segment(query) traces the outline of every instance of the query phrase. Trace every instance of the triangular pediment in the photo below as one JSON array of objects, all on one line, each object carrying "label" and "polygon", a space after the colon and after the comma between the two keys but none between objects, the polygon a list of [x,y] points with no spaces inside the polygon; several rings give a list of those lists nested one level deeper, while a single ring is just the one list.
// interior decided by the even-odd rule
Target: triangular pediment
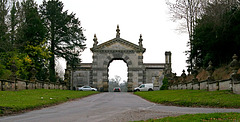
[{"label": "triangular pediment", "polygon": [[142,52],[145,52],[145,48],[140,47],[140,46],[130,42],[121,38],[115,38],[113,39],[98,45],[90,49],[94,52],[97,51],[106,51],[111,50],[126,51]]}]

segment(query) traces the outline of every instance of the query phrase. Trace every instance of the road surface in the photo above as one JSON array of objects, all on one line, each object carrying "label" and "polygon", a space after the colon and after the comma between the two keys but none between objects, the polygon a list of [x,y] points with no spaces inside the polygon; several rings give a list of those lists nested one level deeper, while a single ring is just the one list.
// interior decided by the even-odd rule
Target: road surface
[{"label": "road surface", "polygon": [[133,94],[124,92],[120,93],[115,93],[109,92],[90,96],[85,98],[72,101],[68,102],[62,104],[25,113],[11,116],[0,117],[0,122],[60,122],[77,122],[75,121],[82,122],[121,122],[139,120],[145,120],[151,118],[160,118],[170,116],[175,116],[185,114],[205,113],[222,112],[240,112],[240,109],[227,109],[205,108],[194,108],[186,107],[166,106],[149,102]]}]

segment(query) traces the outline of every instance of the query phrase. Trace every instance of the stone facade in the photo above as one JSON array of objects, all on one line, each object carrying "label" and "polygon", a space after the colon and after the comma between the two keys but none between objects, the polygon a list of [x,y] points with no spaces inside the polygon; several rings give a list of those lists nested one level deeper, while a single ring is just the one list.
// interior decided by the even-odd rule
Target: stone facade
[{"label": "stone facade", "polygon": [[[143,53],[147,50],[143,47],[142,42],[143,40],[140,34],[139,45],[130,42],[121,38],[120,37],[120,31],[118,26],[117,31],[116,38],[113,39],[98,45],[97,38],[95,34],[93,39],[94,43],[91,49],[93,55],[92,57],[93,59],[92,63],[81,63],[78,67],[77,65],[77,70],[73,71],[72,80],[73,78],[72,86],[74,88],[85,85],[89,85],[96,88],[100,91],[108,91],[108,68],[110,64],[113,60],[123,60],[127,64],[128,70],[128,91],[133,91],[133,89],[143,83],[153,83],[157,90],[159,90],[159,88],[162,84],[162,80],[165,72],[171,72],[171,52],[165,52],[166,58],[166,63],[157,63],[147,64],[143,63]],[[168,69],[168,71],[165,70]]]}]

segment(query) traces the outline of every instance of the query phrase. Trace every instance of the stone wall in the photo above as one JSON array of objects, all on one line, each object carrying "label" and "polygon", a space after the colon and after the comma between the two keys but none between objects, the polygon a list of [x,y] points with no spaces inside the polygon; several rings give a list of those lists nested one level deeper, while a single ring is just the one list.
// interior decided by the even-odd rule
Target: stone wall
[{"label": "stone wall", "polygon": [[28,81],[22,81],[18,80],[15,82],[8,80],[1,80],[0,78],[0,91],[16,91],[30,89],[58,89],[67,90],[68,88],[66,84],[54,83],[45,82],[41,81],[32,82]]},{"label": "stone wall", "polygon": [[217,80],[215,80],[212,74],[214,74],[214,69],[211,62],[209,62],[209,66],[206,69],[207,73],[208,71],[208,75],[207,79],[204,79],[200,81],[197,79],[200,79],[198,75],[198,71],[196,67],[194,69],[192,72],[191,77],[189,74],[188,76],[186,75],[184,69],[182,75],[179,77],[173,74],[169,78],[169,89],[173,90],[182,89],[204,90],[212,91],[223,90],[231,90],[233,93],[240,94],[240,76],[239,69],[240,64],[237,60],[237,56],[235,55],[233,56],[233,60],[229,65],[229,66],[232,70],[232,72],[229,77],[230,77],[229,79]]},{"label": "stone wall", "polygon": [[[18,78],[17,78],[16,74],[17,70],[15,63],[13,63],[11,67],[16,70],[12,70],[12,72],[10,77],[9,79],[11,80],[0,79],[0,91],[16,91],[30,89],[61,89],[65,90],[69,89],[69,81],[65,78],[65,82],[60,83],[58,75],[56,73],[56,77],[57,81],[54,83],[55,82],[50,82],[49,77],[49,72],[46,73],[46,79],[43,81],[37,80],[35,76],[37,71],[36,70],[33,66],[32,70],[29,72],[31,73],[31,77],[30,80],[22,80]],[[65,74],[65,77],[69,75],[67,75]]]}]

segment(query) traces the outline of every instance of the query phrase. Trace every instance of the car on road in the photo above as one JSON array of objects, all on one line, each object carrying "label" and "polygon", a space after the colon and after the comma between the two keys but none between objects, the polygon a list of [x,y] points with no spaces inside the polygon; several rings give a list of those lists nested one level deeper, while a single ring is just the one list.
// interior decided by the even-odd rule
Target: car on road
[{"label": "car on road", "polygon": [[97,91],[97,89],[95,88],[93,88],[89,86],[81,86],[83,87],[79,87],[78,90],[81,91]]},{"label": "car on road", "polygon": [[153,84],[151,83],[147,83],[149,84],[142,84],[138,87],[134,88],[134,92],[139,91],[153,91]]},{"label": "car on road", "polygon": [[121,91],[120,87],[116,87],[112,90],[115,92],[121,92]]}]

